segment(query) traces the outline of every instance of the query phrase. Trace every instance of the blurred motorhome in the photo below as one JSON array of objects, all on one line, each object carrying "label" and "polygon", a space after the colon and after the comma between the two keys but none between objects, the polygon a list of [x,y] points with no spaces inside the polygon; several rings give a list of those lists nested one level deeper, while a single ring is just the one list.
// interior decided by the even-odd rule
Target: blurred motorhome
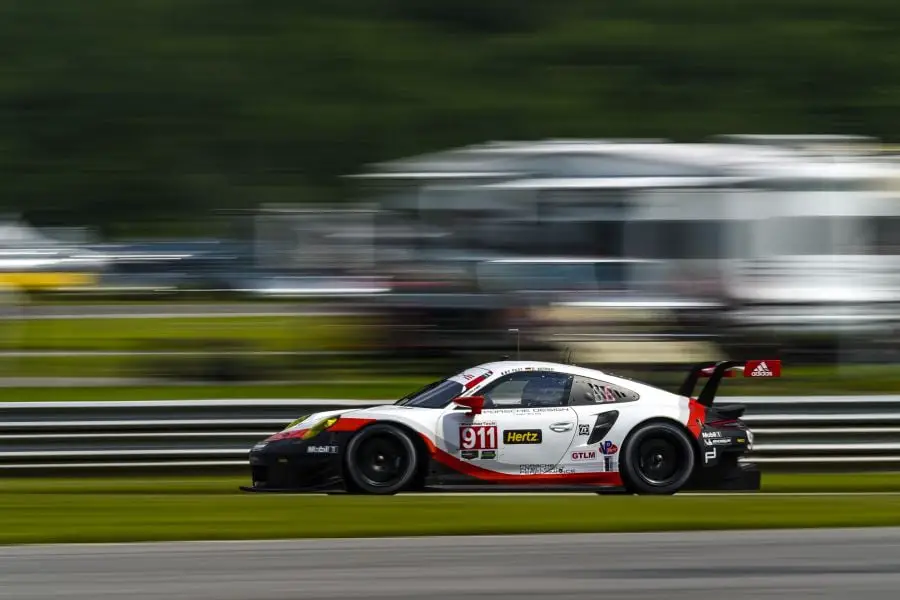
[{"label": "blurred motorhome", "polygon": [[368,184],[368,199],[379,203],[384,223],[422,233],[404,255],[413,263],[432,265],[451,256],[536,258],[562,255],[572,258],[664,261],[667,285],[653,292],[719,303],[728,309],[721,324],[742,344],[807,345],[826,353],[875,330],[891,337],[900,304],[900,272],[897,255],[900,238],[900,201],[897,163],[882,160],[872,139],[831,136],[723,136],[707,144],[681,144],[655,140],[559,140],[488,143],[375,165],[370,172],[355,176]]}]

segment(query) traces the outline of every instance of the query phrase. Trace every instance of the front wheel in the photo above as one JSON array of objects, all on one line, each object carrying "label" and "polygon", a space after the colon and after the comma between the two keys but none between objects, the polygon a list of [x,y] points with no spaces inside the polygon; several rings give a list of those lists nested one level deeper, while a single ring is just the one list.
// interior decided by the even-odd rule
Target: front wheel
[{"label": "front wheel", "polygon": [[626,488],[629,492],[637,494],[669,495],[677,492],[691,479],[696,463],[696,451],[693,442],[688,436],[684,429],[673,423],[649,423],[637,428],[631,435],[624,445],[620,461],[620,471]]},{"label": "front wheel", "polygon": [[415,445],[410,437],[403,429],[391,424],[376,424],[362,430],[350,440],[346,453],[346,472],[348,488],[352,491],[383,495],[394,494],[408,487],[416,476],[418,465],[418,457]]}]

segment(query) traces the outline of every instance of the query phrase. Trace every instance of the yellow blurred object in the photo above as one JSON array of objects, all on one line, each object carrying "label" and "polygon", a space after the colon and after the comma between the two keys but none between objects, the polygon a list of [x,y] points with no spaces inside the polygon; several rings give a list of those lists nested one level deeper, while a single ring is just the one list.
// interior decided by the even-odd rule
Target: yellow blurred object
[{"label": "yellow blurred object", "polygon": [[61,272],[0,272],[0,285],[10,286],[22,289],[48,289],[68,287],[76,287],[94,285],[98,280],[98,275],[87,273]]}]

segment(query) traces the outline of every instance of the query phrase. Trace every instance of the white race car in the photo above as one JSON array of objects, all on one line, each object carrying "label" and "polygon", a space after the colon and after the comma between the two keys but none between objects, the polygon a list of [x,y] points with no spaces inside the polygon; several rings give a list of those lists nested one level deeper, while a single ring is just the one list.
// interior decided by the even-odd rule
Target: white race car
[{"label": "white race car", "polygon": [[[753,435],[740,419],[744,406],[714,403],[720,380],[742,370],[745,377],[780,377],[781,363],[776,360],[706,362],[692,367],[677,393],[604,372],[565,364],[524,361],[506,361],[484,364],[428,385],[392,404],[316,413],[291,423],[286,429],[255,445],[249,454],[253,485],[241,488],[247,491],[343,491],[388,495],[402,491],[500,489],[612,491],[619,490],[640,494],[671,494],[681,490],[759,490],[761,477],[756,466],[738,461],[752,449]],[[696,398],[694,389],[701,376],[709,378]]]}]

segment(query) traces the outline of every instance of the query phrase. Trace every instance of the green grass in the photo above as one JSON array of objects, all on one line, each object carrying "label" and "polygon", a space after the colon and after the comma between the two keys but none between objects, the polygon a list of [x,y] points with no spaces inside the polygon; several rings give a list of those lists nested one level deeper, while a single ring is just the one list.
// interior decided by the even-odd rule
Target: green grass
[{"label": "green grass", "polygon": [[80,350],[113,351],[161,349],[169,347],[176,349],[186,341],[237,342],[253,345],[253,349],[275,351],[341,348],[359,327],[359,320],[348,317],[291,316],[279,317],[262,316],[232,317],[213,316],[209,317],[126,318],[110,319],[94,318],[31,320],[0,323],[0,350],[54,350],[73,351]]},{"label": "green grass", "polygon": [[[288,384],[238,384],[178,385],[164,384],[151,386],[67,387],[0,387],[0,401],[86,401],[208,399],[227,398],[296,398],[383,399],[399,398],[432,380],[430,376],[389,376],[349,371],[305,374],[311,381],[298,380]],[[759,385],[727,389],[732,381],[725,382],[720,389],[720,397],[732,395],[806,395],[848,393],[864,394],[897,391],[890,389],[854,389],[852,385],[823,387],[798,383],[792,387],[766,385],[769,381],[760,381]],[[80,376],[122,376],[130,373],[120,371],[115,373],[100,369],[90,370],[88,358],[84,369],[76,374]],[[74,376],[74,373],[54,369],[51,364],[37,375],[48,377]],[[7,371],[1,375],[11,376]]]},{"label": "green grass", "polygon": [[[173,356],[135,356],[114,355],[100,356],[0,357],[0,377],[94,377],[145,378],[165,373],[170,381],[179,378],[183,380],[199,379],[188,374],[207,371],[214,362],[213,355]],[[378,379],[386,383],[397,379],[382,372],[377,373],[349,368],[347,364],[326,358],[316,363],[317,356],[300,356],[247,354],[243,356],[231,357],[227,360],[254,375],[256,379],[289,381],[301,379],[332,380],[341,386],[344,379],[371,380]],[[432,380],[425,378],[425,383]]]},{"label": "green grass", "polygon": [[0,358],[0,376],[5,377],[118,377],[141,376],[141,361],[148,360],[141,357],[115,356],[72,356],[70,357],[10,357]]},{"label": "green grass", "polygon": [[[23,494],[73,495],[116,494],[187,495],[197,494],[230,496],[242,495],[236,488],[249,482],[249,474],[243,475],[243,468],[240,475],[124,475],[118,474],[105,476],[99,475],[79,477],[22,477],[12,476],[0,477],[0,496]],[[762,493],[866,492],[895,492],[900,494],[900,472],[873,472],[869,473],[764,473],[762,480]]]},{"label": "green grass", "polygon": [[[236,350],[261,351],[320,351],[360,349],[372,331],[367,317],[331,316],[266,317],[262,316],[234,317],[211,316],[207,318],[190,317],[101,319],[91,318],[37,320],[0,323],[0,351],[23,350],[91,351],[168,350],[216,350],[210,344],[236,344]],[[287,396],[348,397],[358,393],[361,398],[397,397],[409,391],[411,378],[405,377],[398,383],[381,368],[351,369],[354,363],[316,356],[300,358],[249,356],[238,359],[241,368],[261,379],[284,380],[299,379],[334,380],[335,386],[317,384],[303,386],[300,392],[283,392]],[[786,364],[781,378],[768,380],[738,378],[726,380],[720,389],[720,395],[776,395],[867,394],[900,392],[900,370],[896,366],[796,367]],[[158,358],[128,356],[0,357],[0,377],[142,377],[163,372],[184,379],[195,379],[208,363],[196,357]],[[151,399],[158,391],[114,389],[96,390],[97,398]],[[676,373],[652,377],[652,382],[674,390],[684,375]],[[0,396],[37,397],[45,392],[2,390]],[[354,386],[343,382],[353,380],[378,380],[376,385]],[[635,372],[623,374],[644,380],[647,374]],[[45,394],[65,399],[55,388]],[[239,396],[243,393],[232,387],[227,396]],[[196,387],[184,397],[200,397]],[[161,390],[161,399],[177,397]],[[77,391],[72,393],[81,400],[87,392]],[[429,377],[414,378],[416,383],[424,383]],[[249,395],[258,397],[259,391],[247,390]]]},{"label": "green grass", "polygon": [[45,306],[92,306],[105,305],[158,307],[161,305],[194,306],[224,305],[257,308],[261,306],[268,306],[273,308],[282,307],[289,310],[306,305],[321,305],[322,298],[295,298],[287,299],[276,297],[250,297],[238,295],[224,295],[216,293],[173,294],[162,296],[156,294],[140,295],[117,294],[112,292],[88,293],[77,292],[59,293],[31,293],[21,304],[26,307]]},{"label": "green grass", "polygon": [[676,497],[578,496],[413,496],[379,497],[255,495],[235,492],[239,478],[206,478],[179,480],[135,479],[5,480],[0,488],[0,543],[85,542],[199,539],[261,539],[317,537],[583,532],[900,525],[900,496],[792,496]]},{"label": "green grass", "polygon": [[[0,401],[162,400],[210,398],[334,398],[383,399],[398,398],[434,379],[438,375],[387,375],[383,372],[369,372],[334,364],[325,370],[297,371],[286,370],[271,378],[275,380],[295,380],[289,384],[240,384],[178,385],[166,384],[143,387],[0,387]],[[808,395],[897,393],[900,389],[900,368],[853,366],[839,371],[826,367],[808,367],[788,368],[781,380],[755,380],[744,381],[740,378],[725,380],[719,390],[720,397],[739,395]],[[71,358],[15,359],[0,359],[0,377],[142,377],[137,357],[75,357]],[[669,390],[677,387],[677,378],[662,382]],[[640,374],[628,374],[640,379]]]},{"label": "green grass", "polygon": [[900,472],[868,473],[764,473],[762,480],[763,492],[774,493],[850,492],[895,492],[900,493]]}]

